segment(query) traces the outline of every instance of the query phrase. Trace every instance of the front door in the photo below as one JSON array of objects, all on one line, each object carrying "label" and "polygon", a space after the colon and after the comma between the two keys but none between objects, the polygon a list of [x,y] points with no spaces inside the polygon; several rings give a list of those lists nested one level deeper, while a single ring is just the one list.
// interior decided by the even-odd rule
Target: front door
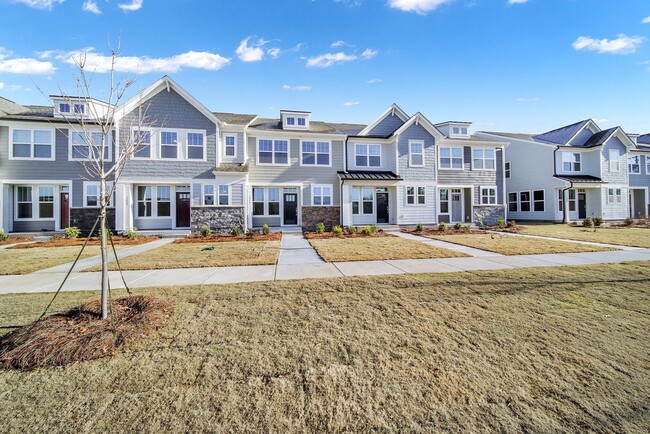
[{"label": "front door", "polygon": [[578,193],[578,218],[581,219],[585,219],[587,214],[586,209],[586,193]]},{"label": "front door", "polygon": [[377,223],[389,223],[388,195],[388,192],[377,192],[376,197],[377,195],[376,213],[377,211]]},{"label": "front door", "polygon": [[451,210],[451,222],[462,222],[462,194],[459,192],[452,192],[451,197],[452,201]]},{"label": "front door", "polygon": [[190,226],[190,192],[176,192],[176,227],[186,228]]},{"label": "front door", "polygon": [[284,205],[283,207],[284,217],[284,225],[297,225],[297,193],[284,193],[283,201]]},{"label": "front door", "polygon": [[62,192],[60,195],[60,227],[65,228],[69,227],[69,192]]}]

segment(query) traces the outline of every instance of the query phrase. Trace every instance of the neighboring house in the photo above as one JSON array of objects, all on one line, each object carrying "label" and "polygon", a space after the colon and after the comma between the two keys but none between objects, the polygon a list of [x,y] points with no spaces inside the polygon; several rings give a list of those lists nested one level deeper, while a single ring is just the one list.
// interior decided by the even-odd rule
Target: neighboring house
[{"label": "neighboring house", "polygon": [[635,145],[619,126],[602,131],[593,120],[588,119],[538,135],[491,132],[477,133],[483,137],[507,141],[509,145],[506,151],[506,181],[508,218],[518,220],[541,220],[552,221],[575,220],[598,216],[608,220],[622,219],[628,216],[629,198],[628,155]]},{"label": "neighboring house", "polygon": [[629,183],[629,197],[630,217],[637,218],[647,218],[650,214],[650,134],[637,135],[635,134],[629,134],[631,140],[635,143],[635,147],[630,150],[628,161]]}]

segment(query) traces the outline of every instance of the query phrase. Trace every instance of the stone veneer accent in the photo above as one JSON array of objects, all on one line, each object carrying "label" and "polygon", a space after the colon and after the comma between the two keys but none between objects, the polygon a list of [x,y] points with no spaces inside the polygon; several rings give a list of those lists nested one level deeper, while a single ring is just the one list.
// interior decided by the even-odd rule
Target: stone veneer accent
[{"label": "stone veneer accent", "polygon": [[336,206],[309,206],[305,207],[302,207],[302,227],[306,230],[312,231],[316,229],[316,224],[320,222],[324,223],[326,227],[326,230],[330,230],[334,226],[340,224],[340,207]]},{"label": "stone veneer accent", "polygon": [[[91,230],[99,214],[99,208],[70,208],[70,226],[78,227],[83,232],[87,232]],[[115,231],[115,208],[107,208],[107,217],[109,228],[113,231]],[[96,230],[99,228],[99,224]]]},{"label": "stone veneer accent", "polygon": [[209,226],[212,231],[216,233],[230,233],[233,227],[238,226],[243,230],[246,228],[244,207],[191,207],[191,232],[200,232],[203,226]]},{"label": "stone veneer accent", "polygon": [[498,220],[502,219],[505,220],[505,206],[501,205],[473,205],[473,223],[479,226],[495,226]]}]

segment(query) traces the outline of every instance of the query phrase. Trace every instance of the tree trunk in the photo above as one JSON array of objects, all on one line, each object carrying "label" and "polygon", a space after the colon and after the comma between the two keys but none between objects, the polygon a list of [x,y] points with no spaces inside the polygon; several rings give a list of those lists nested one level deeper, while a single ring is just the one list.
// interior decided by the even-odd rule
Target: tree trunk
[{"label": "tree trunk", "polygon": [[101,315],[102,319],[108,319],[108,265],[107,242],[107,229],[108,231],[107,218],[106,181],[103,177],[100,180],[100,228],[102,270],[101,281]]}]

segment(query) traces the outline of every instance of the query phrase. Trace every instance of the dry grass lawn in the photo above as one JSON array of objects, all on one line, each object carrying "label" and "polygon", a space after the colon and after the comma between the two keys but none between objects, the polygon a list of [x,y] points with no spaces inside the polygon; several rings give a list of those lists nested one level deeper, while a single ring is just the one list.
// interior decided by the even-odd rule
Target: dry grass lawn
[{"label": "dry grass lawn", "polygon": [[506,255],[525,255],[559,253],[572,253],[605,251],[610,251],[616,249],[596,246],[558,241],[539,239],[524,237],[502,234],[472,234],[470,235],[455,235],[443,236],[425,235],[426,237]]},{"label": "dry grass lawn", "polygon": [[521,233],[531,235],[536,235],[576,240],[645,248],[650,248],[650,229],[618,227],[616,228],[593,228],[575,227],[563,224],[526,224]]},{"label": "dry grass lawn", "polygon": [[[130,270],[169,269],[253,265],[264,265],[275,264],[279,253],[280,241],[238,241],[234,242],[196,243],[173,243],[119,260],[122,269]],[[117,263],[111,263],[109,266],[112,271],[117,269]],[[84,271],[97,271],[101,269],[96,267]],[[202,250],[207,248],[213,250]]]},{"label": "dry grass lawn", "polygon": [[[650,262],[574,267],[509,270],[462,273],[298,281],[215,286],[152,288],[141,291],[174,302],[176,311],[166,326],[115,357],[31,372],[0,371],[0,432],[372,432],[646,432],[650,424],[648,332],[650,325]],[[24,324],[35,319],[51,294],[0,295],[0,325]],[[97,297],[97,293],[62,293],[53,310],[59,311]]]},{"label": "dry grass lawn", "polygon": [[[25,274],[74,261],[81,248],[80,246],[51,248],[45,247],[37,247],[26,249],[0,249],[0,275]],[[100,248],[97,246],[86,246],[80,259],[96,256],[100,254]],[[116,246],[117,251],[123,246]]]},{"label": "dry grass lawn", "polygon": [[360,261],[406,259],[444,258],[468,256],[452,250],[434,247],[417,241],[408,240],[397,237],[358,237],[356,238],[342,238],[310,239],[309,241],[323,259],[328,262]]}]

